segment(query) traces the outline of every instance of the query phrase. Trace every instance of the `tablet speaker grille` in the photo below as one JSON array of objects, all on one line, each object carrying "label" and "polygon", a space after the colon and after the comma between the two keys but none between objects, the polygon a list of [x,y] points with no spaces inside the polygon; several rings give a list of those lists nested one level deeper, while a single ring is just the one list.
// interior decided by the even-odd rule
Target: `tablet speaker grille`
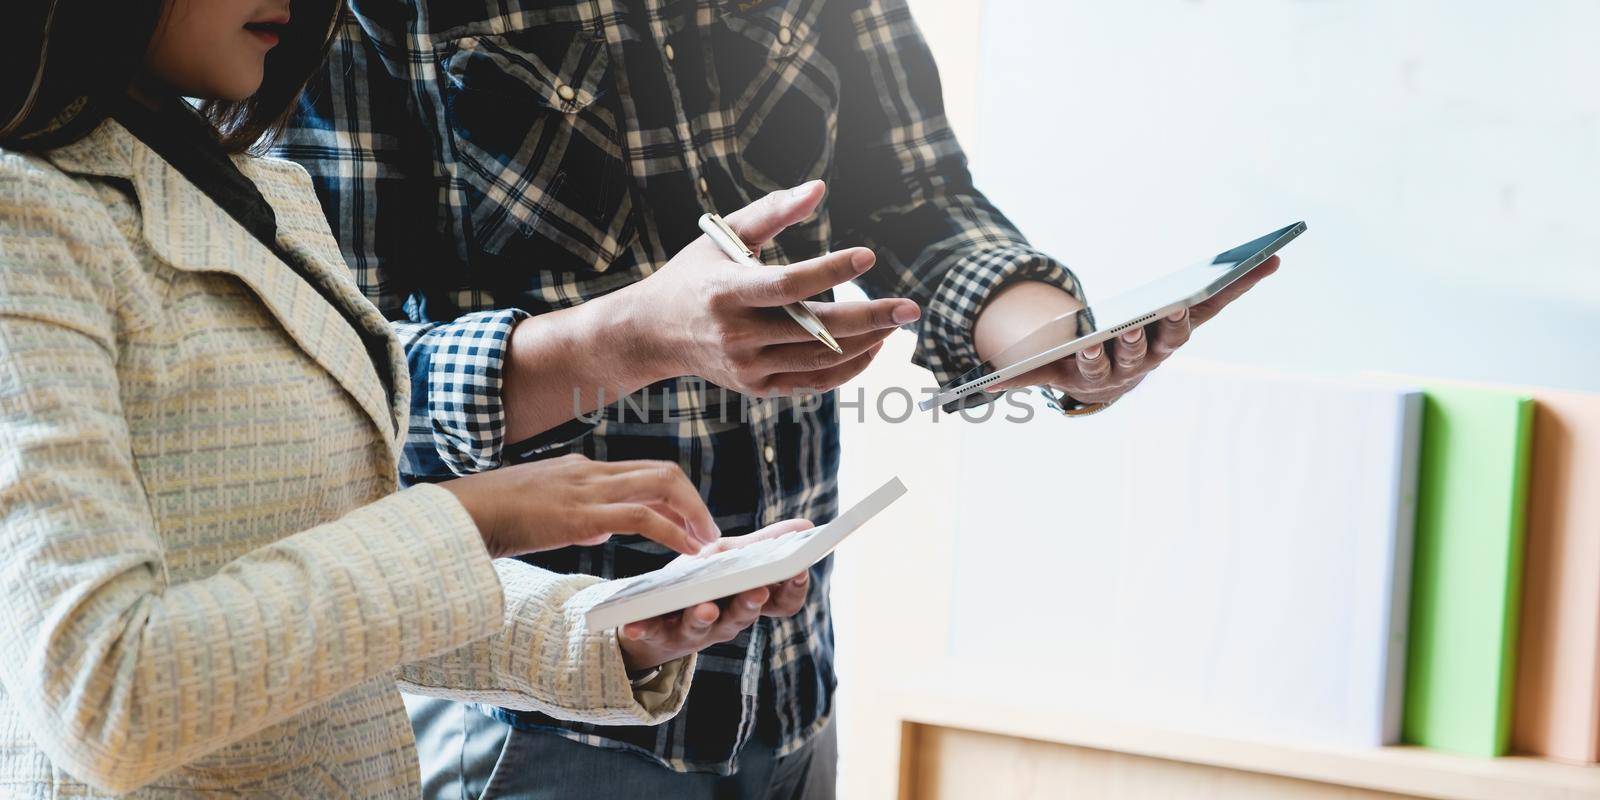
[{"label": "tablet speaker grille", "polygon": [[1129,322],[1117,327],[1110,332],[1113,337],[1130,328],[1138,326],[1142,326],[1154,320],[1156,315],[1151,314],[1136,320]]},{"label": "tablet speaker grille", "polygon": [[[1112,330],[1107,338],[1113,338],[1128,329],[1138,326],[1142,326],[1155,320],[1156,314],[1150,314],[1117,327]],[[973,385],[972,390],[980,389],[998,380],[999,375],[995,374],[982,379],[977,382]]]}]

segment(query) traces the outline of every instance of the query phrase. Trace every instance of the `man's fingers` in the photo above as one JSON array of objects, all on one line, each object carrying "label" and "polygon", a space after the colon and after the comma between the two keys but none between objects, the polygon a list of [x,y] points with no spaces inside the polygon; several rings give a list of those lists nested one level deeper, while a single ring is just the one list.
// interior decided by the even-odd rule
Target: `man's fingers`
[{"label": "man's fingers", "polygon": [[814,180],[787,190],[775,191],[726,216],[725,220],[751,249],[758,251],[766,243],[784,229],[811,216],[823,198],[825,188],[822,181]]},{"label": "man's fingers", "polygon": [[663,461],[633,461],[634,469],[600,479],[597,483],[607,503],[640,502],[648,504],[661,503],[671,508],[681,520],[687,523],[693,536],[703,544],[714,542],[722,536],[698,491],[675,463]]},{"label": "man's fingers", "polygon": [[760,369],[772,372],[804,372],[826,369],[854,358],[882,342],[894,331],[893,327],[859,335],[835,337],[842,352],[837,353],[817,341],[776,345],[764,349],[758,357]]},{"label": "man's fingers", "polygon": [[773,307],[801,301],[852,280],[871,268],[875,262],[875,256],[869,249],[850,248],[786,266],[775,266],[763,269],[747,268],[738,273],[736,279],[736,299],[742,306]]},{"label": "man's fingers", "polygon": [[1195,306],[1191,311],[1192,325],[1197,326],[1206,322],[1217,315],[1223,308],[1247,292],[1263,279],[1276,271],[1281,263],[1279,256],[1273,256],[1233,283],[1213,297]]},{"label": "man's fingers", "polygon": [[[868,302],[805,302],[841,346],[852,336],[881,331],[889,334],[905,323],[896,322],[896,318],[908,318],[914,322],[920,315],[914,302],[903,299],[886,298]],[[815,344],[823,349],[828,349],[782,309],[751,309],[742,323],[748,332],[746,340],[763,346],[778,346],[782,344]]]},{"label": "man's fingers", "polygon": [[880,343],[872,346],[865,352],[829,368],[811,371],[778,373],[768,377],[766,389],[770,394],[785,395],[807,390],[826,391],[836,388],[858,375],[866,369],[882,347]]},{"label": "man's fingers", "polygon": [[1110,402],[1136,387],[1154,364],[1147,362],[1141,370],[1131,372],[1114,371],[1107,376],[1092,379],[1083,375],[1080,363],[1075,358],[1063,363],[1071,364],[1062,369],[1055,380],[1051,381],[1053,386],[1075,400],[1087,403]]},{"label": "man's fingers", "polygon": [[1125,374],[1138,372],[1143,367],[1147,351],[1148,341],[1143,328],[1135,327],[1116,338],[1112,358],[1117,370]]},{"label": "man's fingers", "polygon": [[1158,359],[1165,359],[1188,341],[1192,329],[1190,316],[1187,310],[1181,309],[1149,326],[1152,331],[1151,353]]},{"label": "man's fingers", "polygon": [[605,531],[611,533],[634,533],[661,544],[679,553],[696,554],[703,546],[702,542],[692,536],[686,528],[674,524],[664,516],[647,505],[638,503],[614,503],[597,507],[594,512],[596,523]]},{"label": "man's fingers", "polygon": [[1111,375],[1112,365],[1110,360],[1101,344],[1096,344],[1077,353],[1073,358],[1080,376],[1088,383],[1099,383],[1104,381]]},{"label": "man's fingers", "polygon": [[[892,330],[915,321],[920,317],[920,310],[914,301],[902,298],[886,298],[870,301],[834,302],[811,302],[807,304],[837,340],[883,329]],[[793,335],[784,341],[799,342],[811,340],[811,336],[797,325],[792,325]]]}]

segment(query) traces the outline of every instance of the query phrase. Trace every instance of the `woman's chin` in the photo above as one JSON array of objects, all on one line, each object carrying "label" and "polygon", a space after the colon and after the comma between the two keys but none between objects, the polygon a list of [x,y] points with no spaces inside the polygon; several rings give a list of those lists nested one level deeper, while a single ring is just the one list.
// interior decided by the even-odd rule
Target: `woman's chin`
[{"label": "woman's chin", "polygon": [[184,87],[178,87],[181,96],[204,101],[239,102],[251,98],[259,89],[262,81],[258,80],[253,82],[245,82],[220,84],[216,82],[209,82],[203,85]]},{"label": "woman's chin", "polygon": [[254,70],[242,70],[235,76],[213,78],[205,96],[209,98],[223,101],[236,102],[245,100],[256,94],[264,81],[264,64],[257,64]]},{"label": "woman's chin", "polygon": [[258,92],[262,84],[262,80],[259,76],[257,79],[228,88],[224,93],[220,95],[220,99],[236,102],[247,100]]}]

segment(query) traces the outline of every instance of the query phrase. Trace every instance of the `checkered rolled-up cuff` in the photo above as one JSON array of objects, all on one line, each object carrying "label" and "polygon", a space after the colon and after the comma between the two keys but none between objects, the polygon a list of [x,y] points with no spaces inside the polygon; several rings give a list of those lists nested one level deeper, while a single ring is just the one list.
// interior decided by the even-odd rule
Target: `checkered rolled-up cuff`
[{"label": "checkered rolled-up cuff", "polygon": [[499,467],[505,438],[505,418],[501,395],[505,366],[512,328],[529,315],[521,310],[510,309],[467,314],[448,323],[397,326],[407,354],[412,384],[412,403],[402,472],[411,477],[442,477],[471,474]]},{"label": "checkered rolled-up cuff", "polygon": [[[1084,295],[1076,276],[1061,263],[1024,244],[982,249],[965,256],[944,274],[928,305],[913,361],[931,370],[940,387],[948,384],[982,363],[972,338],[975,322],[989,300],[1001,288],[1014,282],[1030,280],[1056,285],[1084,302]],[[963,406],[984,404],[996,398],[983,392],[976,392],[964,399]]]}]

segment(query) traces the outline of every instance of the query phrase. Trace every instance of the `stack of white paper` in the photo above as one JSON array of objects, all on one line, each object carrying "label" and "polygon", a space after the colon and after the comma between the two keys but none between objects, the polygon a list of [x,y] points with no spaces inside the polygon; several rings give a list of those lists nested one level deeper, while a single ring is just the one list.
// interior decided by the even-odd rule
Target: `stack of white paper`
[{"label": "stack of white paper", "polygon": [[954,658],[1066,709],[1080,709],[1161,725],[1229,735],[1363,746],[1391,743],[1398,739],[1421,394],[1401,387],[1264,374],[1232,369],[1171,364],[1156,372],[1131,395],[1100,415],[1074,419],[1042,414],[1025,425],[993,420],[965,427],[951,641]]}]

